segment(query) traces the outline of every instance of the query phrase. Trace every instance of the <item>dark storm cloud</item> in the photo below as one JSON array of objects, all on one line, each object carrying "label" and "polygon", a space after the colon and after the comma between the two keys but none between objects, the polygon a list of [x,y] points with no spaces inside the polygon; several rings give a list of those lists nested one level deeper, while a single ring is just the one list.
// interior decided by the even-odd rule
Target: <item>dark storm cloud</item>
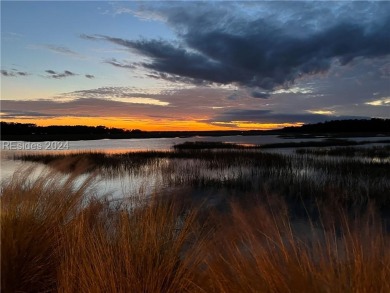
[{"label": "dark storm cloud", "polygon": [[151,78],[158,79],[162,79],[175,83],[190,83],[199,86],[206,85],[204,86],[209,85],[209,82],[199,79],[195,79],[181,76],[164,73],[155,71],[149,74],[146,74],[146,76]]},{"label": "dark storm cloud", "polygon": [[252,91],[251,96],[255,98],[266,99],[268,99],[270,96],[271,95],[265,92],[257,91]]},{"label": "dark storm cloud", "polygon": [[[314,4],[305,2],[292,5],[288,18],[281,13],[279,19],[273,19],[272,14],[260,13],[255,17],[250,18],[235,14],[231,10],[197,5],[161,10],[168,24],[173,27],[178,37],[178,42],[171,42],[161,39],[155,40],[129,40],[107,36],[97,35],[93,36],[83,35],[84,40],[105,40],[124,47],[143,56],[149,57],[150,62],[141,63],[143,67],[151,70],[154,77],[176,81],[183,81],[197,83],[204,82],[226,84],[235,84],[248,87],[270,90],[276,87],[289,85],[302,76],[326,72],[336,60],[343,66],[359,57],[368,58],[382,57],[390,54],[389,32],[390,28],[390,15],[378,12],[389,10],[390,3],[381,3],[362,5],[353,4],[350,9],[345,4],[342,9],[326,10],[326,19],[320,18],[320,11],[316,10]],[[359,15],[372,15],[361,19],[347,16],[355,13]],[[304,14],[300,14],[300,9],[304,9]]]},{"label": "dark storm cloud", "polygon": [[89,79],[94,79],[95,77],[95,76],[90,74],[86,74],[85,77]]},{"label": "dark storm cloud", "polygon": [[331,115],[309,114],[297,114],[277,113],[270,110],[232,110],[221,113],[208,121],[215,124],[217,122],[222,123],[226,123],[234,121],[245,121],[259,123],[290,123],[294,122],[311,123],[315,123],[322,122],[327,120],[346,119],[361,119],[370,118],[372,117],[354,116],[335,116]]},{"label": "dark storm cloud", "polygon": [[229,68],[217,61],[212,60],[199,53],[189,51],[181,47],[177,47],[167,41],[161,40],[143,40],[133,41],[98,35],[96,36],[89,36],[89,39],[99,40],[103,39],[122,46],[126,47],[143,55],[152,58],[153,62],[140,64],[144,67],[154,71],[150,76],[155,78],[166,79],[172,81],[183,81],[192,82],[198,84],[204,81],[210,82],[225,83],[234,82],[234,79],[231,79],[228,70],[232,70],[235,68]]}]

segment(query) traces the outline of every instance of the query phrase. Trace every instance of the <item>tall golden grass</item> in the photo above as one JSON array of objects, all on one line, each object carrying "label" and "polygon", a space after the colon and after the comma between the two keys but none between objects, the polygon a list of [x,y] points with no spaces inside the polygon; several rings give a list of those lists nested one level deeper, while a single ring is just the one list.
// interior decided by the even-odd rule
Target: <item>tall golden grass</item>
[{"label": "tall golden grass", "polygon": [[208,286],[206,292],[390,292],[390,265],[389,236],[384,231],[380,221],[372,210],[368,211],[360,218],[350,219],[345,210],[332,211],[334,221],[314,223],[310,221],[306,222],[296,222],[289,220],[287,208],[283,201],[275,202],[272,198],[272,204],[266,203],[243,209],[237,204],[232,204],[232,213],[228,219],[221,222],[230,224],[221,226],[216,235],[209,252],[213,257],[206,260],[207,272],[205,282]]},{"label": "tall golden grass", "polygon": [[189,204],[185,194],[145,197],[141,195],[132,197],[120,202],[113,202],[93,196],[93,175],[82,183],[76,183],[75,176],[66,176],[52,172],[31,180],[28,175],[32,170],[16,173],[9,181],[3,182],[1,189],[1,292],[390,292],[390,238],[372,208],[364,216],[354,217],[342,210],[333,211],[321,217],[322,221],[292,222],[285,201],[275,196],[267,196],[253,202],[249,207],[232,200],[228,211],[222,212],[203,206]]}]

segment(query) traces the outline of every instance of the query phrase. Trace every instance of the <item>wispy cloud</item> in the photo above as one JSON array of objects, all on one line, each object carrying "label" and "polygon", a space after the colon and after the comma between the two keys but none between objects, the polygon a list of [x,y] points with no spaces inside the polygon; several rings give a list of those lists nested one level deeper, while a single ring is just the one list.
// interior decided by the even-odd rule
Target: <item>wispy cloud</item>
[{"label": "wispy cloud", "polygon": [[267,92],[254,90],[253,92],[252,90],[251,96],[255,98],[266,99],[268,99],[270,96],[269,92],[268,94]]},{"label": "wispy cloud", "polygon": [[1,70],[1,75],[5,77],[13,77],[22,76],[22,77],[30,75],[28,72],[21,71],[15,70],[17,69],[14,69],[10,70]]},{"label": "wispy cloud", "polygon": [[170,105],[170,102],[161,100],[157,97],[163,96],[163,94],[150,94],[138,92],[131,88],[123,87],[104,87],[95,89],[87,90],[83,90],[62,94],[61,96],[66,98],[65,100],[69,98],[77,99],[81,99],[100,98],[109,101],[113,101],[132,104],[139,104],[161,106],[166,106]]},{"label": "wispy cloud", "polygon": [[41,45],[36,44],[32,45],[29,45],[28,48],[35,49],[40,49],[47,50],[53,53],[59,54],[71,57],[80,58],[84,58],[84,56],[69,48],[65,46],[56,45],[50,44],[45,44]]},{"label": "wispy cloud", "polygon": [[272,94],[309,94],[313,93],[313,89],[306,87],[293,86],[291,87],[278,89],[273,91]]},{"label": "wispy cloud", "polygon": [[81,56],[81,55],[70,49],[64,46],[47,45],[43,46],[53,52],[62,54],[66,55],[75,56]]},{"label": "wispy cloud", "polygon": [[333,110],[323,110],[320,109],[316,110],[307,110],[306,112],[313,114],[326,115],[334,115],[335,113],[335,111]]},{"label": "wispy cloud", "polygon": [[1,32],[1,36],[3,41],[17,41],[21,40],[24,36],[23,34],[12,32]]},{"label": "wispy cloud", "polygon": [[242,121],[254,123],[312,123],[323,122],[327,120],[342,119],[358,119],[371,118],[364,116],[337,116],[330,113],[311,113],[303,114],[299,113],[295,114],[285,113],[280,113],[269,110],[261,110],[244,109],[240,110],[232,110],[221,113],[210,119],[210,122],[215,123],[225,123]]},{"label": "wispy cloud", "polygon": [[43,113],[39,112],[32,111],[16,110],[9,110],[3,109],[2,108],[0,117],[3,119],[22,119],[27,118],[25,119],[38,118],[49,118],[62,116],[60,115]]},{"label": "wispy cloud", "polygon": [[390,97],[386,97],[376,100],[370,101],[365,103],[366,105],[375,106],[390,106]]},{"label": "wispy cloud", "polygon": [[152,98],[140,97],[128,96],[130,97],[112,98],[108,98],[110,99],[108,100],[128,103],[135,104],[153,105],[158,106],[167,106],[170,104],[169,102],[161,101],[157,99]]},{"label": "wispy cloud", "polygon": [[128,69],[135,69],[138,67],[133,63],[129,63],[125,61],[118,61],[117,59],[113,58],[109,59],[104,60],[104,63],[110,64],[116,67]]},{"label": "wispy cloud", "polygon": [[64,78],[79,75],[77,74],[67,70],[65,70],[62,72],[57,72],[53,70],[46,70],[45,72],[49,74],[47,77],[56,79],[60,79]]},{"label": "wispy cloud", "polygon": [[[46,75],[47,78],[60,79],[81,75],[68,70],[64,70],[63,72],[59,72],[49,69],[44,71],[49,75]],[[90,74],[84,74],[84,77],[90,79],[94,79],[95,77],[94,75]]]},{"label": "wispy cloud", "polygon": [[82,98],[67,101],[55,100],[2,100],[2,109],[3,115],[15,116],[24,116],[37,117],[50,116],[54,117],[65,116],[90,117],[91,115],[95,117],[117,117],[140,118],[150,117],[154,115],[171,115],[174,117],[179,115],[173,111],[168,113],[163,105],[157,105],[153,99],[145,99],[141,98],[132,100],[118,100],[90,98]]},{"label": "wispy cloud", "polygon": [[94,41],[100,39],[96,36],[86,34],[82,34],[81,33],[80,38],[87,40],[89,40]]}]

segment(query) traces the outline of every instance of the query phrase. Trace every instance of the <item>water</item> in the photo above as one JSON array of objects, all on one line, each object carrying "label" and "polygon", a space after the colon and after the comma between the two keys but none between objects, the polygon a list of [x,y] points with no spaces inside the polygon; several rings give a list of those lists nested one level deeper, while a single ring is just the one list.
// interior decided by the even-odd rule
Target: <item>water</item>
[{"label": "water", "polygon": [[[295,148],[283,148],[279,149],[249,150],[254,153],[266,151],[286,154],[292,159],[291,164],[279,168],[275,166],[259,167],[240,161],[236,164],[219,166],[202,160],[190,159],[157,159],[158,163],[143,166],[136,172],[120,171],[116,173],[106,173],[102,171],[95,175],[95,181],[86,194],[104,197],[113,202],[121,202],[125,198],[143,196],[147,197],[153,194],[170,195],[175,194],[187,196],[195,201],[207,203],[206,207],[214,207],[222,211],[226,208],[229,198],[244,198],[263,193],[261,188],[266,187],[271,193],[286,195],[286,202],[292,217],[290,224],[294,234],[305,241],[312,237],[316,241],[322,241],[322,230],[313,226],[318,219],[317,202],[312,201],[309,197],[305,199],[305,194],[321,194],[329,188],[329,182],[333,182],[338,189],[329,189],[330,195],[335,192],[346,195],[348,199],[352,194],[358,204],[364,201],[369,194],[382,194],[390,188],[387,175],[372,177],[364,175],[354,176],[343,171],[335,170],[328,172],[327,168],[322,168],[316,164],[309,164],[310,155],[295,155]],[[218,137],[167,138],[82,141],[75,141],[69,142],[69,150],[61,152],[98,151],[112,153],[147,150],[170,150],[173,145],[189,141],[214,141],[247,144],[260,144],[322,140],[324,138],[290,139],[284,139],[277,136],[226,136]],[[11,160],[16,151],[2,151],[1,156],[1,181],[6,180],[20,168],[34,166],[34,170],[29,176],[33,179],[40,176],[41,172],[54,172],[43,164]],[[335,162],[343,166],[352,160],[374,160],[369,158],[354,158],[320,156],[314,157],[316,162]],[[374,142],[384,139],[379,137],[365,138],[348,138],[357,141],[373,141],[364,148],[379,144]],[[91,175],[83,174],[74,181],[75,188]],[[199,182],[217,182],[213,185],[190,184],[193,179]],[[302,202],[297,203],[289,198],[291,192],[292,198],[303,195]],[[236,181],[244,186],[243,190],[234,185]],[[388,215],[383,215],[384,223],[388,220]],[[231,153],[227,150],[227,156],[234,155],[234,149]],[[65,180],[66,176],[61,174],[60,180]],[[47,151],[43,153],[52,153],[56,151]],[[254,161],[251,153],[250,162]],[[306,220],[309,215],[312,221]],[[22,151],[25,153],[33,151]]]},{"label": "water", "polygon": [[[173,145],[183,143],[187,141],[210,141],[225,142],[247,144],[260,144],[279,143],[289,141],[296,141],[298,142],[308,140],[314,140],[312,139],[290,139],[286,140],[275,135],[271,135],[263,136],[258,135],[256,136],[226,136],[216,137],[204,136],[167,138],[132,139],[114,139],[92,140],[70,141],[65,149],[72,150],[87,150],[113,152],[144,150],[167,150],[171,149]],[[48,142],[41,142],[42,146],[48,145]]]},{"label": "water", "polygon": [[[279,143],[289,141],[295,141],[297,142],[314,139],[290,139],[286,140],[275,135],[259,135],[255,136],[238,136],[204,137],[200,136],[184,138],[161,138],[139,139],[111,139],[95,140],[73,141],[69,141],[67,150],[61,150],[57,151],[53,150],[45,151],[39,151],[40,153],[45,152],[49,153],[71,151],[101,151],[110,153],[114,153],[131,151],[154,150],[171,150],[173,145],[183,143],[187,141],[212,141],[236,143],[247,144],[258,144]],[[30,166],[34,164],[30,163],[11,160],[10,158],[19,151],[6,151],[1,151],[1,170],[0,179],[2,180],[9,177],[11,175],[22,166]],[[41,146],[45,146],[47,142],[41,142]],[[24,150],[23,152],[36,152],[31,150]]]},{"label": "water", "polygon": [[[69,141],[68,150],[57,151],[53,150],[49,151],[38,151],[48,153],[74,151],[100,151],[110,153],[147,150],[171,150],[173,145],[182,143],[188,141],[213,141],[246,144],[263,144],[288,142],[319,141],[324,138],[300,138],[286,139],[273,135],[258,135],[256,136],[233,136],[211,137],[203,137],[199,136],[186,138],[162,138],[140,139],[107,139],[101,140]],[[149,194],[158,189],[165,188],[164,183],[159,173],[147,172],[143,174],[124,174],[120,176],[109,178],[105,177],[97,178],[97,188],[101,195],[110,194],[114,197],[119,198],[124,196],[142,192],[142,193]],[[18,151],[2,151],[1,156],[1,172],[0,177],[2,181],[10,177],[16,171],[22,167],[37,166],[35,173],[31,176],[37,176],[45,169],[42,164],[12,160],[12,156]],[[268,149],[265,151],[289,154],[294,153],[294,148],[286,148],[282,149]],[[224,170],[225,174],[213,174],[220,178],[228,178],[236,176],[234,170]],[[384,139],[380,137],[361,137],[357,138],[348,138],[357,141],[378,141]],[[203,169],[202,175],[209,174],[211,178],[214,171]],[[175,165],[180,167],[180,164],[188,164],[184,161]],[[23,153],[35,151],[29,150],[24,150]],[[250,170],[244,170],[244,172],[250,172]],[[46,145],[43,141],[41,145]]]},{"label": "water", "polygon": [[[239,136],[222,136],[218,137],[204,136],[189,137],[163,138],[137,139],[108,139],[89,141],[69,141],[69,150],[95,150],[111,152],[138,150],[167,150],[171,149],[173,145],[183,143],[187,141],[191,142],[200,141],[205,141],[222,142],[244,144],[256,144],[260,145],[265,144],[289,142],[320,141],[324,138],[294,138],[290,139],[282,138],[276,135],[267,135],[243,136],[237,135]],[[372,142],[383,140],[383,138],[377,137],[357,137],[349,139],[356,141],[374,141]]]}]

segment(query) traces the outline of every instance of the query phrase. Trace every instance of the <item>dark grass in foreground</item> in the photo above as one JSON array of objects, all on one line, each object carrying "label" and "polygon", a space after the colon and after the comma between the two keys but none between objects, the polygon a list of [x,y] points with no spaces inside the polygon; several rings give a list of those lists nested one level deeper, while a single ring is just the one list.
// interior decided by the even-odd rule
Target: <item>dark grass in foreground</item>
[{"label": "dark grass in foreground", "polygon": [[95,198],[88,179],[84,184],[76,184],[72,176],[66,177],[62,174],[53,173],[31,180],[26,177],[30,170],[16,174],[10,181],[3,182],[1,190],[1,292],[224,292],[390,292],[390,238],[373,209],[368,204],[366,213],[351,217],[341,209],[328,209],[321,207],[321,223],[316,225],[312,222],[298,223],[291,220],[288,208],[279,196],[267,194],[258,194],[252,197],[251,206],[245,206],[236,201],[230,201],[228,210],[222,213],[215,210],[192,204],[184,194],[177,193],[146,198],[141,194],[119,203],[111,203],[103,198]]}]

